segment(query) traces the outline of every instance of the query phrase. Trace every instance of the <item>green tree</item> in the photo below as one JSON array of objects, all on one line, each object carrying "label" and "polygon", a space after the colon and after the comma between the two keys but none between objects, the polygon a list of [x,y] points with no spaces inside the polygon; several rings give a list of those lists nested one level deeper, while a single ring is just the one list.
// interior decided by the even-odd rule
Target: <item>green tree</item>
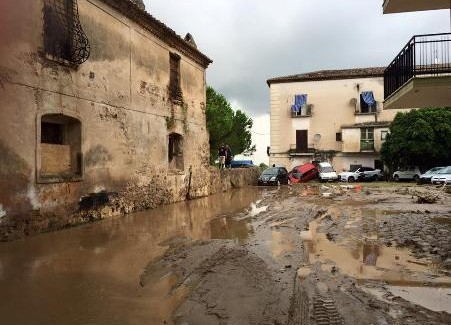
[{"label": "green tree", "polygon": [[381,157],[385,164],[392,170],[396,168],[411,165],[418,166],[422,169],[427,169],[431,167],[443,165],[449,165],[451,160],[451,108],[426,108],[424,109],[412,110],[406,113],[398,113],[395,118],[390,127],[390,132],[382,146],[381,151]]},{"label": "green tree", "polygon": [[245,113],[240,110],[234,111],[224,95],[218,93],[211,87],[207,87],[207,99],[206,112],[207,126],[210,136],[210,158],[211,162],[215,161],[218,156],[218,149],[221,144],[229,144],[234,155],[241,154],[250,155],[255,151],[255,147],[252,143],[251,134],[251,130],[253,123],[252,119],[248,117]]}]

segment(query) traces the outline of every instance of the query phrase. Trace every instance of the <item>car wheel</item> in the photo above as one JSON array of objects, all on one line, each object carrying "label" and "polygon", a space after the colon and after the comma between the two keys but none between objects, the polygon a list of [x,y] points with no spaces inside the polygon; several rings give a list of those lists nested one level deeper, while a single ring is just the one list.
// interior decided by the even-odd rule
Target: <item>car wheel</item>
[{"label": "car wheel", "polygon": [[354,182],[355,180],[356,179],[352,176],[349,176],[348,178],[348,182]]},{"label": "car wheel", "polygon": [[378,180],[378,176],[376,175],[374,175],[371,180],[373,181],[377,181]]},{"label": "car wheel", "polygon": [[419,176],[417,175],[415,175],[413,179],[414,181],[418,183],[419,179]]},{"label": "car wheel", "polygon": [[399,182],[400,179],[398,175],[395,175],[394,177],[394,181],[397,182]]}]

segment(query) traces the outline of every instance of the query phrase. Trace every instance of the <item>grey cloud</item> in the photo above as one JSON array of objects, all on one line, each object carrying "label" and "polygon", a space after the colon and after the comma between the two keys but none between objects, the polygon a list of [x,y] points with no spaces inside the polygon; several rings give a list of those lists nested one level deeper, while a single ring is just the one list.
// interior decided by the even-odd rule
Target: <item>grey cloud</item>
[{"label": "grey cloud", "polygon": [[382,15],[382,0],[283,0],[279,1],[267,0],[144,0],[147,10],[183,36],[187,31],[193,35],[200,49],[215,61],[207,71],[207,82],[231,100],[240,104],[244,110],[254,117],[267,113],[269,109],[269,97],[266,79],[273,77],[317,70],[387,65],[412,35],[449,31],[449,13],[445,11],[425,12],[394,15]]}]

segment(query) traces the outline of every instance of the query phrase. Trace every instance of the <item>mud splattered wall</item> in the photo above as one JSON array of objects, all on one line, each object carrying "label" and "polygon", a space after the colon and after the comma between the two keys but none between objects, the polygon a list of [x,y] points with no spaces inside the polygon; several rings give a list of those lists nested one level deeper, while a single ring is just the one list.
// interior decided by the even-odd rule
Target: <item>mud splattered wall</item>
[{"label": "mud splattered wall", "polygon": [[[205,66],[181,52],[175,47],[155,36],[141,25],[107,4],[112,1],[96,0],[78,0],[81,25],[89,39],[91,50],[89,60],[78,66],[52,60],[43,53],[43,0],[3,0],[0,5],[0,98],[0,118],[3,123],[0,129],[0,237],[7,238],[81,222],[94,216],[80,210],[80,200],[90,195],[104,191],[108,202],[116,202],[103,213],[108,215],[136,210],[186,199],[190,174],[192,174],[190,196],[208,195],[210,191],[208,160],[209,156],[208,135],[205,124]],[[60,143],[46,144],[42,136],[43,119],[60,115],[80,125],[80,146],[71,145],[74,141],[69,132],[62,133]],[[180,55],[180,82],[184,103],[173,103],[169,98],[169,60],[171,52]],[[183,146],[178,153],[183,156],[183,167],[171,168],[168,159],[169,134],[178,134],[183,138]],[[78,169],[73,166],[58,168],[58,161],[47,162],[49,150],[70,155],[62,164],[81,164]],[[55,177],[45,177],[43,162],[55,170],[74,171]],[[69,129],[62,119],[58,127]]]}]

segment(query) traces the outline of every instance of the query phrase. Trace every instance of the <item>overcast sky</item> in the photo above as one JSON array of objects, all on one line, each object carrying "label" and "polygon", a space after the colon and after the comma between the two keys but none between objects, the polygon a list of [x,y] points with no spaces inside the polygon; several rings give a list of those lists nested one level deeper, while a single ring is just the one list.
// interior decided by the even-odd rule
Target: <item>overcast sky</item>
[{"label": "overcast sky", "polygon": [[[266,82],[268,78],[325,69],[333,69],[378,66],[387,65],[414,34],[446,32],[450,30],[449,10],[387,15],[382,15],[382,0],[181,0],[144,0],[147,11],[176,31],[182,38],[188,31],[193,35],[199,49],[214,61],[207,71],[207,82],[229,99],[236,108],[241,108],[254,118],[257,123],[266,124],[253,130],[258,133],[270,133],[267,115],[269,111],[269,94]],[[267,141],[262,139],[256,142]]]}]

